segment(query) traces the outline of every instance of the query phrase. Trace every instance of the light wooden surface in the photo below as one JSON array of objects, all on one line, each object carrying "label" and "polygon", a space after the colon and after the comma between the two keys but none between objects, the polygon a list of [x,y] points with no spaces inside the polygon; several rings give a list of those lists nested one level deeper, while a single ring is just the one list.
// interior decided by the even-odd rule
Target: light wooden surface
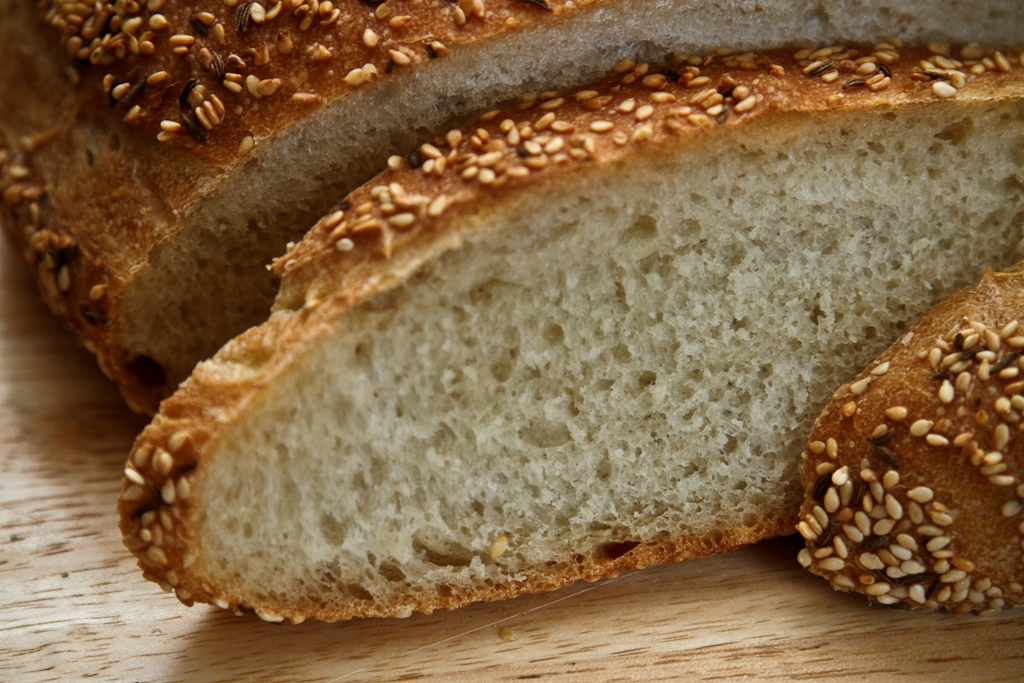
[{"label": "light wooden surface", "polygon": [[1024,681],[1024,609],[990,618],[899,611],[867,605],[861,597],[838,594],[795,564],[798,541],[784,538],[714,558],[654,568],[551,593],[408,619],[277,626],[199,605],[189,610],[145,580],[120,544],[114,509],[124,457],[145,420],[129,412],[86,352],[80,349],[43,307],[23,265],[4,243],[0,252],[0,682],[68,680],[133,681],[473,681],[549,680],[557,682],[695,680],[778,681]]}]

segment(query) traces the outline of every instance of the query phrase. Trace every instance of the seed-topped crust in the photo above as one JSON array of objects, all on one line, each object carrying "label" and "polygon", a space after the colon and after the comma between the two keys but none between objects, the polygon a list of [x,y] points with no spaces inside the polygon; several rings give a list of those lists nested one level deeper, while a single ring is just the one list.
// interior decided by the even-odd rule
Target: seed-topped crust
[{"label": "seed-topped crust", "polygon": [[[272,319],[232,340],[211,361],[201,364],[140,437],[128,461],[119,508],[125,545],[138,557],[146,576],[188,603],[198,600],[240,612],[250,607],[267,620],[337,619],[426,611],[554,587],[659,562],[701,556],[782,532],[797,519],[765,518],[756,534],[728,532],[707,538],[683,538],[642,545],[615,559],[596,557],[539,570],[523,583],[462,589],[451,594],[325,605],[313,598],[298,605],[265,598],[260,604],[193,571],[200,550],[195,538],[195,494],[202,489],[205,457],[216,449],[227,425],[261,397],[263,388],[287,372],[311,341],[332,331],[342,313],[411,276],[423,264],[467,240],[482,226],[473,216],[578,174],[623,163],[641,164],[743,126],[770,119],[783,131],[797,115],[821,116],[904,107],[948,107],[947,100],[931,91],[931,73],[942,79],[963,68],[970,72],[955,98],[985,104],[1017,100],[1024,91],[1024,71],[1016,62],[1008,73],[998,69],[971,71],[981,61],[965,60],[941,68],[933,60],[949,46],[915,50],[888,43],[857,47],[841,46],[747,54],[733,52],[689,57],[658,67],[625,61],[609,77],[581,88],[538,94],[509,110],[489,113],[481,120],[425,144],[407,157],[392,157],[389,170],[345,198],[273,267],[284,278]],[[810,444],[810,451],[831,462],[844,444],[831,438]],[[883,495],[880,510],[893,515],[915,509],[903,498]],[[841,505],[852,476],[848,469],[835,492],[825,485],[818,493]],[[893,445],[887,432],[873,434],[873,448],[887,454]],[[861,379],[850,395],[869,393],[875,379]],[[979,46],[964,46],[951,54],[994,54]],[[905,406],[885,406],[892,415],[907,417]],[[870,378],[884,376],[881,364],[873,366]],[[864,78],[874,68],[882,79]],[[932,505],[934,515],[950,514]]]},{"label": "seed-topped crust", "polygon": [[811,432],[802,467],[802,479],[807,495],[797,530],[808,540],[798,559],[805,567],[829,580],[837,590],[862,592],[878,603],[899,607],[987,613],[1024,603],[1024,438],[1021,433],[1024,404],[1024,326],[1024,267],[1024,263],[1003,274],[987,270],[979,285],[944,299],[853,381],[839,389]]},{"label": "seed-topped crust", "polygon": [[948,98],[935,94],[932,83],[964,80],[954,95],[960,101],[977,101],[1024,91],[1020,56],[1009,71],[1002,71],[988,55],[1004,54],[972,43],[955,49],[943,43],[921,48],[904,48],[894,39],[878,44],[743,53],[728,49],[707,56],[685,56],[670,64],[655,66],[623,60],[609,77],[579,88],[535,94],[511,111],[489,113],[476,123],[436,138],[405,157],[391,157],[388,170],[347,198],[314,226],[307,238],[274,262],[275,273],[286,275],[274,309],[293,308],[319,301],[340,286],[336,278],[357,281],[364,268],[435,239],[436,226],[448,224],[452,215],[470,214],[484,197],[497,197],[601,164],[616,164],[640,150],[695,141],[771,116],[800,112],[817,114],[917,104],[939,106]]}]

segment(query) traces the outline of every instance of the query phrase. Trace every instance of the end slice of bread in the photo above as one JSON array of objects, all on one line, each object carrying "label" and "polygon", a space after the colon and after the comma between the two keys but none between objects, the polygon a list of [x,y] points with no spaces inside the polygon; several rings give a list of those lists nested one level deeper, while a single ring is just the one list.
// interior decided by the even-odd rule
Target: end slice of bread
[{"label": "end slice of bread", "polygon": [[348,198],[275,266],[284,278],[272,319],[233,340],[195,373],[163,407],[130,456],[120,506],[123,536],[147,574],[187,603],[200,600],[278,620],[405,614],[541,590],[659,562],[696,557],[792,530],[800,507],[799,464],[803,438],[835,386],[848,379],[938,297],[975,277],[988,264],[1002,266],[1024,256],[1020,154],[1008,140],[1024,139],[1021,72],[984,71],[950,94],[922,70],[931,52],[905,49],[868,84],[849,54],[836,55],[821,72],[791,51],[633,69],[478,122],[420,150],[415,166],[405,159]]}]

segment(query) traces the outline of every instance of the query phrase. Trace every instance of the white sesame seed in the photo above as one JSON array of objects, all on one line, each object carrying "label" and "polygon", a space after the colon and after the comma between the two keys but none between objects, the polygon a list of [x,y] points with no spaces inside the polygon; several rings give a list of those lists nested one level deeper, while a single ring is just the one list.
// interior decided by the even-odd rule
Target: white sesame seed
[{"label": "white sesame seed", "polygon": [[886,494],[886,510],[893,519],[903,519],[903,507],[896,499],[896,497],[891,494]]},{"label": "white sesame seed", "polygon": [[957,92],[956,88],[950,84],[944,81],[939,80],[932,83],[932,91],[937,97],[945,99],[954,97]]},{"label": "white sesame seed", "polygon": [[863,553],[858,556],[858,563],[866,569],[873,570],[880,570],[884,569],[885,565],[878,557],[878,556],[872,553]]},{"label": "white sesame seed", "polygon": [[821,441],[814,441],[807,444],[810,451],[816,454],[820,454],[826,451],[826,444]]},{"label": "white sesame seed", "polygon": [[835,557],[830,557],[820,561],[819,566],[824,570],[834,572],[842,571],[845,567],[845,563],[842,559]]},{"label": "white sesame seed", "polygon": [[830,462],[826,461],[820,463],[816,466],[815,471],[818,476],[824,476],[832,473],[836,468],[835,463]]},{"label": "white sesame seed", "polygon": [[599,133],[604,133],[610,131],[614,128],[614,124],[609,121],[599,120],[591,123],[589,128],[592,132]]},{"label": "white sesame seed", "polygon": [[156,546],[150,546],[147,550],[146,555],[149,560],[159,565],[166,565],[168,561],[166,554],[162,549]]},{"label": "white sesame seed", "polygon": [[169,39],[169,43],[173,46],[189,46],[195,43],[195,39],[193,36],[185,34],[177,34],[171,36]]},{"label": "white sesame seed", "polygon": [[814,531],[806,521],[801,521],[796,525],[796,529],[806,540],[816,541],[819,535]]},{"label": "white sesame seed", "polygon": [[828,455],[831,459],[836,459],[838,456],[838,445],[835,439],[830,437],[826,442],[826,451]]},{"label": "white sesame seed", "polygon": [[912,575],[924,573],[927,569],[926,566],[914,560],[907,560],[902,562],[900,566],[901,571],[908,575]]},{"label": "white sesame seed", "polygon": [[158,473],[164,476],[168,475],[173,467],[174,461],[170,453],[161,449],[158,449],[153,460],[153,467]]},{"label": "white sesame seed", "polygon": [[948,526],[952,524],[954,520],[949,514],[942,512],[932,510],[928,511],[928,515],[934,524],[941,526]]},{"label": "white sesame seed", "polygon": [[1005,503],[1002,507],[1001,512],[1004,517],[1013,517],[1021,513],[1024,508],[1024,501],[1020,500],[1012,500]]},{"label": "white sesame seed", "polygon": [[1000,423],[995,430],[995,447],[999,450],[1003,450],[1009,442],[1010,436],[1009,427],[1004,423]]},{"label": "white sesame seed", "polygon": [[883,582],[877,582],[870,585],[865,588],[865,592],[869,595],[874,596],[879,596],[889,592],[891,589],[891,585]]},{"label": "white sesame seed", "polygon": [[141,486],[145,485],[145,480],[135,469],[127,466],[124,470],[124,474],[127,479],[133,483]]},{"label": "white sesame seed", "polygon": [[911,551],[907,548],[897,544],[891,544],[888,548],[892,555],[902,562],[910,560],[913,556]]},{"label": "white sesame seed", "polygon": [[897,406],[887,409],[885,412],[886,417],[895,421],[902,421],[907,417],[908,413],[907,409],[901,406]]},{"label": "white sesame seed", "polygon": [[892,519],[880,519],[873,525],[872,530],[877,536],[883,536],[889,533],[895,525],[895,521]]},{"label": "white sesame seed", "polygon": [[939,398],[942,403],[948,404],[954,399],[955,395],[954,387],[948,379],[943,381],[938,393]]},{"label": "white sesame seed", "polygon": [[756,104],[757,100],[755,95],[749,95],[741,100],[734,106],[734,110],[738,113],[744,113],[753,109]]},{"label": "white sesame seed", "polygon": [[988,478],[991,483],[998,486],[1010,486],[1016,483],[1016,479],[1012,476],[1008,475],[995,475]]},{"label": "white sesame seed", "polygon": [[921,437],[926,435],[934,425],[934,422],[926,419],[919,419],[912,424],[910,428],[910,433],[916,437]]},{"label": "white sesame seed", "polygon": [[936,526],[928,525],[922,525],[917,528],[918,533],[924,536],[935,537],[941,536],[944,532]]},{"label": "white sesame seed", "polygon": [[847,537],[854,543],[858,543],[863,542],[864,536],[858,528],[854,525],[844,524],[842,528]]},{"label": "white sesame seed", "polygon": [[172,480],[168,480],[161,489],[161,497],[165,503],[169,505],[174,503],[176,499],[176,490],[174,482]]},{"label": "white sesame seed", "polygon": [[896,487],[900,481],[900,474],[895,470],[888,470],[883,477],[882,483],[885,490],[890,490]]},{"label": "white sesame seed", "polygon": [[855,515],[854,520],[858,529],[862,535],[867,536],[871,534],[871,521],[868,515],[862,511],[858,511]]},{"label": "white sesame seed", "polygon": [[508,541],[507,536],[503,535],[498,538],[490,545],[488,553],[492,559],[496,559],[502,555],[506,550],[508,546]]},{"label": "white sesame seed", "polygon": [[414,214],[406,212],[399,213],[392,216],[387,219],[390,225],[397,228],[406,228],[412,226],[416,219]]},{"label": "white sesame seed", "polygon": [[800,565],[805,568],[809,567],[812,563],[813,560],[809,551],[807,548],[802,548],[798,554],[797,559]]},{"label": "white sesame seed", "polygon": [[161,30],[167,28],[169,24],[168,20],[161,14],[153,14],[149,20],[149,26],[154,30]]},{"label": "white sesame seed", "polygon": [[820,530],[824,528],[829,524],[829,517],[825,510],[821,506],[816,506],[811,510],[815,520],[818,524]]},{"label": "white sesame seed", "polygon": [[844,466],[833,473],[831,478],[833,483],[837,486],[842,486],[849,481],[849,470],[848,466]]},{"label": "white sesame seed", "polygon": [[942,574],[939,578],[942,583],[954,583],[963,579],[966,577],[966,572],[959,570],[951,570]]},{"label": "white sesame seed", "polygon": [[1009,73],[1011,70],[1011,65],[1009,61],[1003,53],[997,50],[992,56],[995,64],[999,70],[1005,73]]},{"label": "white sesame seed", "polygon": [[837,491],[835,487],[829,487],[824,498],[824,505],[827,512],[833,513],[839,509],[840,505],[840,499]]},{"label": "white sesame seed", "polygon": [[934,493],[930,487],[919,486],[907,492],[908,497],[917,502],[923,504],[932,500],[934,496]]},{"label": "white sesame seed", "polygon": [[940,435],[936,434],[927,434],[926,439],[927,443],[933,446],[944,447],[949,445],[948,439]]}]

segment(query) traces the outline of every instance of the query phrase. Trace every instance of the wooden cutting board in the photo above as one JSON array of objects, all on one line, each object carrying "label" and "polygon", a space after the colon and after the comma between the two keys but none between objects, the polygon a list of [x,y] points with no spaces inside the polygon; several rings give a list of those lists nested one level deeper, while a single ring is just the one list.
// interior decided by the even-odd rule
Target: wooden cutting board
[{"label": "wooden cutting board", "polygon": [[272,625],[200,605],[187,609],[143,578],[121,543],[114,509],[126,453],[146,420],[129,412],[88,353],[80,348],[43,306],[23,264],[5,243],[0,251],[0,682],[80,680],[169,682],[236,681],[506,681],[526,679],[574,682],[676,680],[1024,682],[1024,610],[1008,610],[992,618],[900,611],[868,605],[862,597],[839,594],[797,566],[798,538],[778,539],[713,558],[657,567],[545,594],[408,619]]}]

